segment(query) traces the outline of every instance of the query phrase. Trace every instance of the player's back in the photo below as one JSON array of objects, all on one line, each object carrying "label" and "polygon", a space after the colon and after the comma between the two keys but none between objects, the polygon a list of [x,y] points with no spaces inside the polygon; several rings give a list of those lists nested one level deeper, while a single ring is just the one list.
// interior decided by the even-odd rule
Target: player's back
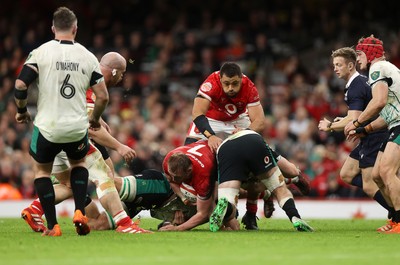
[{"label": "player's back", "polygon": [[39,90],[38,105],[38,112],[35,120],[35,124],[46,138],[53,142],[66,142],[81,139],[86,132],[88,125],[88,120],[86,108],[86,91],[94,81],[93,76],[94,72],[100,73],[99,64],[95,56],[80,44],[69,41],[61,41],[53,40],[44,44],[30,54],[27,60],[26,64],[36,64],[39,72],[39,76],[36,82]]}]

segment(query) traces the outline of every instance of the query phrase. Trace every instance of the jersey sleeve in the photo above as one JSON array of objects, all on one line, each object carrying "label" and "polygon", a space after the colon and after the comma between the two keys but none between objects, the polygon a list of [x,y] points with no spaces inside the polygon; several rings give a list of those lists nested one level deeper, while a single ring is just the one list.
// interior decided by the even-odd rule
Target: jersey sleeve
[{"label": "jersey sleeve", "polygon": [[381,81],[385,81],[390,78],[388,75],[385,65],[378,62],[372,65],[369,72],[369,83],[372,89],[376,82]]},{"label": "jersey sleeve", "polygon": [[248,92],[249,97],[248,98],[248,106],[256,106],[261,104],[260,101],[260,99],[258,91],[256,87],[252,81],[246,77],[247,79],[245,83],[244,83],[248,88],[249,91]]},{"label": "jersey sleeve", "polygon": [[30,52],[24,64],[25,65],[30,64],[37,65],[37,55],[38,51],[39,50],[35,49],[34,50]]},{"label": "jersey sleeve", "polygon": [[213,98],[215,98],[217,90],[217,87],[218,85],[215,80],[215,75],[217,75],[217,72],[215,72],[209,76],[201,85],[199,89],[197,94],[205,98],[210,101],[213,101]]}]

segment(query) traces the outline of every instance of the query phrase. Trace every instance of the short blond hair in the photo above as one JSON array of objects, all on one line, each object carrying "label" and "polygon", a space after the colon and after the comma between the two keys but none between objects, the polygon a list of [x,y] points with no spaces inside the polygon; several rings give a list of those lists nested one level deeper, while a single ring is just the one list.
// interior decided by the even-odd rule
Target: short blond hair
[{"label": "short blond hair", "polygon": [[355,63],[357,58],[357,55],[354,49],[349,47],[342,47],[344,48],[340,48],[334,51],[332,51],[332,55],[331,56],[332,58],[339,57],[343,57],[346,61],[347,62],[351,62]]}]

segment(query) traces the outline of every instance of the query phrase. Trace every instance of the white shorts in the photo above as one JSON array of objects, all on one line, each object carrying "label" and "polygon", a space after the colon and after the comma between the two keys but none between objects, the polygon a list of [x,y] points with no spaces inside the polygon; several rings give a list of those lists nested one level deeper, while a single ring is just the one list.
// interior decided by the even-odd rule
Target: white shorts
[{"label": "white shorts", "polygon": [[54,174],[62,172],[70,168],[70,164],[67,156],[65,152],[63,151],[62,151],[55,157],[52,169],[52,173],[54,173]]},{"label": "white shorts", "polygon": [[[216,134],[219,137],[223,139],[227,138],[236,128],[242,128],[244,129],[249,127],[251,123],[250,119],[247,113],[242,113],[237,119],[230,121],[220,121],[212,119],[207,117],[207,118],[209,122],[210,126]],[[193,122],[191,122],[187,135],[187,137],[195,138],[200,139],[207,139],[203,134],[199,132],[197,128]]]}]

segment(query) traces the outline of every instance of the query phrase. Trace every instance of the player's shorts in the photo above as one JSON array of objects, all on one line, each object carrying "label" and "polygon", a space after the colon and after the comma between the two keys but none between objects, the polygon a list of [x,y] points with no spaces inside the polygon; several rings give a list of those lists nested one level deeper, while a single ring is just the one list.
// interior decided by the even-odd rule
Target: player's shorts
[{"label": "player's shorts", "polygon": [[217,155],[219,182],[220,183],[233,180],[245,181],[248,179],[249,173],[253,173],[255,177],[270,170],[277,165],[272,153],[272,149],[268,146],[260,135],[252,131],[245,130],[238,133],[242,134],[241,136],[224,141],[220,146],[218,150]]},{"label": "player's shorts", "polygon": [[[242,113],[237,119],[230,121],[220,121],[212,119],[207,117],[207,118],[209,122],[210,126],[216,134],[218,136],[222,139],[224,139],[228,136],[232,134],[233,131],[237,128],[242,128],[244,129],[249,127],[251,123],[249,117],[247,113]],[[207,139],[197,128],[193,122],[192,121],[189,128],[187,133],[187,137],[201,139]]]},{"label": "player's shorts", "polygon": [[70,164],[67,156],[65,152],[63,151],[61,151],[61,152],[57,154],[54,160],[52,169],[52,173],[54,174],[59,173],[65,171],[69,168],[70,168]]},{"label": "player's shorts", "polygon": [[354,148],[350,154],[350,157],[359,161],[359,167],[364,168],[373,167],[375,163],[377,155],[381,148],[384,142],[386,142],[389,136],[388,131],[381,131],[379,132],[373,133],[365,137],[361,138],[360,142],[355,149]]},{"label": "player's shorts", "polygon": [[74,160],[78,160],[83,159],[86,155],[89,149],[88,134],[87,134],[80,140],[75,142],[67,143],[53,143],[49,141],[41,134],[39,129],[34,125],[30,148],[30,154],[36,162],[41,163],[49,163],[53,162],[57,154],[64,150],[69,158]]},{"label": "player's shorts", "polygon": [[136,183],[136,192],[135,199],[131,202],[125,202],[126,206],[127,206],[130,217],[132,217],[142,210],[148,210],[160,207],[172,196],[173,192],[168,181],[164,175],[160,171],[148,169],[143,171],[139,174],[135,175]]},{"label": "player's shorts", "polygon": [[94,145],[101,153],[104,160],[106,160],[110,157],[107,149],[105,149],[107,148],[99,144],[92,140],[90,140]]},{"label": "player's shorts", "polygon": [[396,126],[390,129],[388,133],[389,136],[388,137],[382,144],[380,150],[382,152],[384,152],[386,145],[389,142],[393,142],[399,145],[400,145],[400,125],[398,126]]}]

